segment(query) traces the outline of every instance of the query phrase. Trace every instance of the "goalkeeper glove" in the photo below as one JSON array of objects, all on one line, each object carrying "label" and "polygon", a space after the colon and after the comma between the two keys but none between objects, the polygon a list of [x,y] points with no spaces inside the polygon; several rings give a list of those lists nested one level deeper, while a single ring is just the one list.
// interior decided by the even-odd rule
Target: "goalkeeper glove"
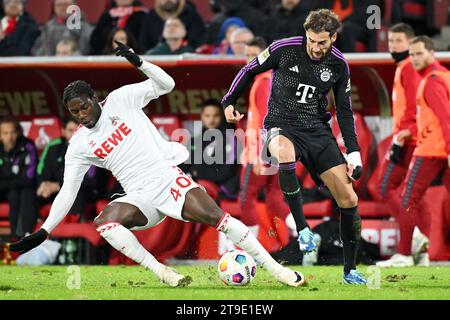
[{"label": "goalkeeper glove", "polygon": [[25,253],[29,251],[38,246],[47,239],[48,235],[47,231],[41,228],[36,232],[30,235],[26,236],[20,240],[10,245],[10,250],[14,252]]},{"label": "goalkeeper glove", "polygon": [[130,63],[137,67],[141,66],[143,62],[141,58],[133,51],[133,49],[124,44],[117,41],[113,41],[118,45],[114,50],[114,51],[117,56],[121,56],[126,58]]}]

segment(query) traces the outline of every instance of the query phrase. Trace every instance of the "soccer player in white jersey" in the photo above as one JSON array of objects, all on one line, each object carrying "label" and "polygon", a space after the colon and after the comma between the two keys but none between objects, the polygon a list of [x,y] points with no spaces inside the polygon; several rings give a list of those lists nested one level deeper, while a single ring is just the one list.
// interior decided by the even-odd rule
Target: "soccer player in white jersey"
[{"label": "soccer player in white jersey", "polygon": [[142,110],[150,101],[170,92],[175,86],[174,80],[159,67],[143,60],[128,47],[119,43],[115,53],[124,57],[148,77],[146,81],[121,87],[110,93],[104,101],[99,103],[90,85],[83,81],[72,82],[64,90],[63,103],[75,119],[82,124],[70,141],[65,160],[64,183],[52,206],[49,217],[38,231],[11,245],[11,251],[26,252],[40,245],[67,214],[73,203],[85,174],[91,164],[110,170],[124,188],[126,195],[110,202],[95,220],[99,234],[116,249],[144,267],[154,272],[162,282],[172,287],[189,285],[191,279],[160,263],[139,242],[130,230],[140,230],[149,228],[158,224],[167,216],[184,221],[200,222],[215,227],[229,237],[236,245],[250,254],[271,274],[279,281],[290,286],[297,286],[305,284],[305,277],[300,273],[282,266],[273,259],[244,224],[222,211],[213,200],[192,180],[176,166],[188,159],[188,150],[183,146],[175,142],[168,142],[162,138],[155,127]]}]

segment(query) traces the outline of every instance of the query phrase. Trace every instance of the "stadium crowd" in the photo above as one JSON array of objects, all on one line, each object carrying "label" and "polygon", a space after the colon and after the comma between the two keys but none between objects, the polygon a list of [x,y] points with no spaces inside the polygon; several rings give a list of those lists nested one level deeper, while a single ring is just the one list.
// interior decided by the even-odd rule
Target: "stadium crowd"
[{"label": "stadium crowd", "polygon": [[[80,25],[76,28],[71,27],[67,7],[77,4],[77,0],[53,0],[53,17],[40,26],[27,10],[27,2],[23,0],[3,0],[0,16],[0,56],[58,56],[111,55],[117,45],[115,41],[127,44],[140,54],[155,55],[165,55],[191,53],[234,55],[245,57],[250,62],[271,43],[278,39],[304,34],[303,23],[309,11],[321,8],[330,8],[341,17],[343,24],[335,46],[343,52],[375,52],[380,50],[376,29],[366,29],[367,14],[365,9],[370,5],[377,5],[382,8],[384,24],[388,27],[400,22],[414,22],[412,33],[433,36],[440,31],[427,22],[428,15],[406,10],[410,4],[426,7],[426,1],[416,0],[391,1],[373,0],[352,1],[338,0],[309,1],[305,0],[210,0],[210,9],[214,14],[210,21],[206,22],[192,1],[186,0],[155,0],[151,8],[146,1],[126,0],[105,1],[105,11],[91,24],[82,11]],[[12,236],[21,236],[33,232],[38,220],[40,210],[51,202],[59,190],[63,179],[64,156],[69,140],[78,125],[72,118],[61,119],[61,137],[50,141],[39,156],[33,141],[25,137],[19,121],[11,116],[0,119],[0,201],[9,203]],[[275,199],[283,199],[276,180],[270,181],[260,176],[261,164],[246,166],[244,161],[244,170],[239,167],[234,149],[227,144],[220,146],[235,160],[231,163],[219,165],[187,164],[180,166],[203,185],[216,201],[239,200],[242,211],[249,213],[241,218],[258,235],[258,226],[255,207],[248,199],[264,198],[274,206],[295,235],[293,221],[286,204]],[[104,171],[92,167],[87,174],[69,217],[70,221],[83,221],[93,219],[95,215],[86,214],[98,200],[106,198],[121,190]],[[202,133],[210,128],[224,131],[232,126],[225,122],[220,101],[208,100],[201,105]],[[332,198],[328,192],[312,186],[302,189],[304,203]],[[255,97],[267,94],[268,79],[263,77],[255,82]],[[404,256],[411,256],[410,250],[401,248],[410,245],[414,224],[402,227],[409,235],[399,250]],[[211,149],[208,153],[214,154],[216,147],[202,141],[203,145],[195,145],[195,136],[188,144],[192,153],[196,148]],[[258,101],[253,100],[253,113],[264,114],[258,107]]]},{"label": "stadium crowd", "polygon": [[330,8],[339,15],[343,23],[336,45],[342,52],[375,51],[380,49],[377,43],[377,30],[366,28],[366,22],[369,15],[366,10],[369,5],[377,5],[382,11],[382,23],[388,26],[401,21],[413,23],[416,33],[432,36],[440,31],[431,23],[426,1],[422,0],[409,0],[395,1],[373,0],[354,1],[340,0],[320,0],[316,1],[298,0],[254,0],[250,1],[236,0],[209,0],[210,9],[214,14],[210,21],[206,22],[194,3],[188,0],[157,0],[149,1],[127,0],[104,0],[105,9],[94,21],[88,21],[84,12],[87,8],[80,5],[79,24],[74,27],[72,11],[67,9],[72,5],[77,5],[77,0],[53,0],[52,19],[40,25],[27,9],[27,0],[4,0],[0,9],[0,56],[66,56],[111,54],[115,45],[113,40],[119,40],[130,45],[139,54],[178,54],[190,52],[209,54],[231,54],[242,55],[245,42],[256,36],[264,38],[268,44],[278,39],[298,35],[304,35],[301,25],[310,11],[319,8]]}]

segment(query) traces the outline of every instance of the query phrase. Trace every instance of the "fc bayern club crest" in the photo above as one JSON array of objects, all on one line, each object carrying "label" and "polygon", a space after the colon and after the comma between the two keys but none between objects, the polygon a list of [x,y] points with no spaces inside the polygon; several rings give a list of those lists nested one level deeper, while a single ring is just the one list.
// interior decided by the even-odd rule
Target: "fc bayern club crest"
[{"label": "fc bayern club crest", "polygon": [[321,70],[321,72],[320,77],[323,82],[325,82],[329,81],[332,75],[331,71],[328,69],[325,69]]}]

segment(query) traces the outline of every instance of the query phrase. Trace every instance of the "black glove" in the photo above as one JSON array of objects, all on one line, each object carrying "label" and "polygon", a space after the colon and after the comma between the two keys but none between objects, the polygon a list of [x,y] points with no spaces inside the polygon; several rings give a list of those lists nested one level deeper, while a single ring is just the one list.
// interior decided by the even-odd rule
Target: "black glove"
[{"label": "black glove", "polygon": [[361,167],[363,166],[356,166],[356,168],[354,168],[352,175],[352,179],[357,180],[361,177],[363,168]]},{"label": "black glove", "polygon": [[389,153],[389,160],[396,164],[402,164],[403,156],[404,152],[404,148],[394,143],[393,144]]},{"label": "black glove", "polygon": [[11,244],[10,246],[10,250],[14,252],[26,253],[27,252],[38,246],[47,239],[48,235],[47,231],[41,228],[36,232],[21,239],[21,240]]},{"label": "black glove", "polygon": [[114,51],[117,56],[121,56],[126,58],[130,63],[137,67],[141,66],[143,62],[142,60],[131,48],[124,44],[117,41],[113,41],[119,46],[114,49]]}]

